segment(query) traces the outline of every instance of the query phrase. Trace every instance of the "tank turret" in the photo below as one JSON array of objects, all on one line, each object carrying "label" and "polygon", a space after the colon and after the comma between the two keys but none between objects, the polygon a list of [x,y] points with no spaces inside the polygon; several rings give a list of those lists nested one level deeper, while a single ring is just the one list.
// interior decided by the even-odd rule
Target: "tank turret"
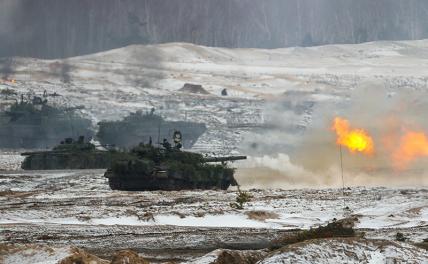
[{"label": "tank turret", "polygon": [[244,160],[248,158],[245,156],[227,156],[225,157],[206,157],[202,160],[205,162],[224,162],[231,161]]},{"label": "tank turret", "polygon": [[[234,168],[230,168],[225,162],[245,159],[245,156],[218,157],[207,158],[201,154],[180,150],[181,144],[179,134],[175,132],[174,142],[174,146],[165,140],[161,146],[154,146],[151,144],[141,144],[129,151],[120,158],[113,161],[111,167],[105,172],[105,177],[108,178],[111,189],[116,190],[140,191],[163,190],[204,189],[221,189],[226,190],[230,185],[235,186],[237,185],[234,175]],[[220,164],[209,164],[212,162],[220,162]]]}]

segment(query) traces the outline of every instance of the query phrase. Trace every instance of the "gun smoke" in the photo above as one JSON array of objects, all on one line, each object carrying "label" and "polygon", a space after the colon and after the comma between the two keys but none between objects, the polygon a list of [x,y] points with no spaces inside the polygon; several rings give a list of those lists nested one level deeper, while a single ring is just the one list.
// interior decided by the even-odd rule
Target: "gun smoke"
[{"label": "gun smoke", "polygon": [[[323,187],[342,187],[339,147],[336,143],[336,135],[332,129],[332,123],[335,117],[340,116],[344,117],[357,127],[369,132],[373,138],[375,146],[375,152],[371,155],[355,154],[343,147],[343,166],[346,186],[427,186],[428,182],[426,161],[428,157],[425,149],[417,146],[413,152],[408,149],[414,145],[420,146],[428,130],[428,126],[424,117],[428,109],[428,100],[421,91],[413,90],[391,90],[378,83],[372,82],[367,82],[351,93],[348,100],[342,99],[335,102],[321,103],[314,106],[312,114],[312,121],[303,133],[290,133],[290,122],[294,122],[289,116],[290,111],[289,107],[283,107],[282,111],[277,111],[283,103],[275,102],[273,106],[269,107],[265,114],[270,115],[272,120],[282,120],[283,125],[255,135],[251,134],[247,138],[256,138],[259,142],[257,148],[238,172],[238,180],[246,187],[275,187],[280,188]],[[410,133],[416,137],[408,139]],[[261,140],[263,136],[267,137],[265,141]],[[407,145],[402,145],[407,138]],[[281,147],[284,151],[278,151]]]}]

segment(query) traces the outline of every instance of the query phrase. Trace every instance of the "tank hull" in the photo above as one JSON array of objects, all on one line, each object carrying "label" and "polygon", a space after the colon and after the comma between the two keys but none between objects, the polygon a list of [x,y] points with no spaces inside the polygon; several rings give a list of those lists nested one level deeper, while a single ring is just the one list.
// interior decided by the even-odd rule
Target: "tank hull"
[{"label": "tank hull", "polygon": [[54,170],[77,169],[104,169],[108,168],[111,164],[114,154],[107,151],[100,151],[98,152],[88,152],[66,153],[58,153],[48,152],[32,154],[27,156],[22,163],[21,168],[25,170]]},{"label": "tank hull", "polygon": [[163,190],[168,191],[191,190],[199,189],[202,190],[206,190],[217,189],[226,190],[230,187],[231,183],[229,182],[225,182],[219,185],[214,185],[198,184],[177,180],[168,179],[164,179],[153,181],[142,180],[134,179],[119,179],[113,178],[109,180],[109,185],[112,190],[135,191],[150,191]]},{"label": "tank hull", "polygon": [[191,190],[198,189],[205,190],[216,189],[227,190],[231,185],[236,186],[237,184],[233,176],[233,170],[227,171],[227,173],[213,176],[210,181],[203,180],[181,179],[170,177],[159,177],[151,175],[140,175],[140,177],[128,177],[121,175],[117,177],[110,169],[105,174],[109,181],[109,185],[112,190],[135,191],[150,191],[163,190],[168,191]]}]

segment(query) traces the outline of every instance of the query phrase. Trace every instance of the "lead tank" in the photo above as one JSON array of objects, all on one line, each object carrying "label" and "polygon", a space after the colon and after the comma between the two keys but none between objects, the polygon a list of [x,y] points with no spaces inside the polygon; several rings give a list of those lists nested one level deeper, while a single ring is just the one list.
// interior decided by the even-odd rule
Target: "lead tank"
[{"label": "lead tank", "polygon": [[151,144],[141,144],[129,151],[121,158],[114,160],[111,166],[106,172],[104,176],[108,179],[110,188],[114,190],[140,191],[167,190],[206,189],[219,189],[226,190],[230,185],[235,186],[238,184],[234,177],[234,169],[229,167],[225,162],[246,159],[246,156],[210,157],[205,157],[201,154],[190,152],[180,150],[181,146],[181,134],[177,130],[174,134],[174,147],[168,141],[164,140],[161,146],[154,146]]},{"label": "lead tank", "polygon": [[49,95],[45,92],[43,96],[33,96],[26,99],[21,94],[21,99],[17,100],[0,114],[0,148],[5,148],[42,149],[51,148],[63,139],[69,137],[74,137],[81,135],[88,137],[93,136],[93,131],[91,130],[92,122],[76,114],[74,111],[83,107],[64,107],[49,105],[47,98]]},{"label": "lead tank", "polygon": [[51,150],[45,151],[25,152],[21,154],[25,158],[21,166],[22,169],[27,170],[48,170],[71,169],[105,169],[109,167],[113,159],[121,155],[118,151],[112,150],[100,150],[93,144],[85,141],[84,137],[80,136],[77,141],[71,138],[67,138]]},{"label": "lead tank", "polygon": [[103,121],[98,123],[99,127],[97,138],[103,145],[112,145],[123,148],[130,148],[135,146],[142,142],[147,142],[151,139],[157,140],[165,138],[171,138],[172,134],[175,130],[181,131],[184,139],[182,143],[183,147],[187,149],[191,148],[197,140],[207,129],[205,123],[200,123],[185,121],[166,121],[161,116],[154,113],[154,109],[153,107],[149,113],[143,113],[141,110],[130,114],[119,121]]}]

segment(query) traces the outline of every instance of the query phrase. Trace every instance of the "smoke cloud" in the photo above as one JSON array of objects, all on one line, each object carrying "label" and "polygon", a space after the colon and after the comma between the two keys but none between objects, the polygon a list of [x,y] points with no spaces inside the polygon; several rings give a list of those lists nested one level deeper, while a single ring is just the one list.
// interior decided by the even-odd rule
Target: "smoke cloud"
[{"label": "smoke cloud", "polygon": [[246,148],[243,152],[252,154],[247,163],[242,163],[238,175],[238,181],[245,187],[276,187],[287,188],[310,187],[342,187],[341,174],[340,150],[336,142],[336,135],[331,129],[333,119],[338,116],[348,119],[353,127],[365,129],[373,138],[375,143],[375,155],[365,155],[351,152],[342,147],[342,156],[345,186],[428,186],[428,168],[426,164],[428,157],[421,156],[408,164],[404,170],[398,170],[394,167],[393,152],[398,148],[400,137],[407,131],[412,130],[422,131],[428,133],[428,124],[425,119],[428,108],[428,100],[422,92],[414,90],[393,90],[386,88],[380,83],[369,82],[362,85],[349,96],[349,101],[345,98],[332,102],[316,104],[312,109],[312,121],[303,133],[290,133],[290,123],[294,122],[290,115],[290,106],[283,101],[274,103],[270,108],[276,111],[267,111],[266,115],[271,114],[271,120],[283,120],[276,127],[267,129],[267,133],[258,133],[257,136],[249,135],[247,140],[251,138],[261,139],[265,134],[267,141],[259,141],[256,148]]},{"label": "smoke cloud", "polygon": [[12,58],[3,58],[1,59],[0,60],[0,74],[1,78],[6,79],[8,79],[10,75],[12,75],[14,72],[14,62]]}]

